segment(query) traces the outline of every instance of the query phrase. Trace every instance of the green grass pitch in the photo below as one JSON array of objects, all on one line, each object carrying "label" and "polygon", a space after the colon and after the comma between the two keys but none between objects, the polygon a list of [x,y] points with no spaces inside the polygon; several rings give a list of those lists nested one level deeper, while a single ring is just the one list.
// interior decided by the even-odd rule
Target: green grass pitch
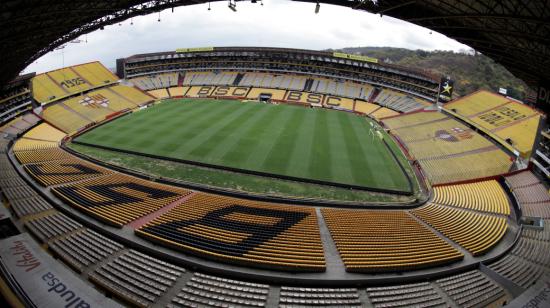
[{"label": "green grass pitch", "polygon": [[[262,172],[376,188],[409,191],[407,178],[390,152],[379,138],[371,136],[369,119],[352,114],[324,109],[313,109],[289,105],[273,105],[258,103],[233,101],[193,100],[186,99],[166,102],[110,122],[80,136],[76,141],[143,153]],[[391,138],[384,134],[389,143]],[[395,150],[397,155],[403,155]]]}]

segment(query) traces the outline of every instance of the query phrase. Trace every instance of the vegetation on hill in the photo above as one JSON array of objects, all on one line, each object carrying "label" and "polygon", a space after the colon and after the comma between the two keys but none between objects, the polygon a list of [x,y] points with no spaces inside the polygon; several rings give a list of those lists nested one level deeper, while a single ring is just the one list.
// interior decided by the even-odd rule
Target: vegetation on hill
[{"label": "vegetation on hill", "polygon": [[380,47],[356,47],[354,48],[345,48],[339,51],[352,54],[359,54],[377,58],[384,62],[432,71],[433,72],[450,76],[455,80],[455,93],[454,97],[465,95],[481,89],[491,90],[497,92],[500,87],[508,89],[508,95],[518,99],[524,99],[527,88],[524,82],[515,77],[503,67],[491,59],[484,55],[467,51],[456,52],[450,51],[437,51],[411,50],[402,48]]}]

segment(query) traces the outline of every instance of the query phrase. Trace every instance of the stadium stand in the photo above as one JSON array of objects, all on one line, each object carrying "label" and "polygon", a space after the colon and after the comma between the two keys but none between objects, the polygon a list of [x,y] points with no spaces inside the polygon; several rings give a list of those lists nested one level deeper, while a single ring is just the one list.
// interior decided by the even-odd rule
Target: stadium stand
[{"label": "stadium stand", "polygon": [[387,89],[383,89],[377,96],[374,101],[376,103],[380,105],[397,111],[404,112],[409,112],[417,110],[422,109],[430,105],[429,103],[415,99],[413,97],[394,91]]},{"label": "stadium stand", "polygon": [[420,224],[405,211],[382,211],[370,210],[366,211],[348,210],[322,209],[322,213],[347,270],[351,272],[361,272],[400,271],[417,269],[425,267],[454,262],[463,258],[462,254],[426,227]]},{"label": "stadium stand", "polygon": [[48,148],[39,150],[29,151],[19,151],[15,152],[15,156],[21,164],[26,164],[43,162],[48,161],[66,159],[70,159],[74,157],[66,152],[62,150],[56,146],[55,148]]},{"label": "stadium stand", "polygon": [[178,73],[166,73],[162,74],[132,78],[128,80],[142,90],[147,91],[156,89],[160,89],[172,87],[176,87],[178,84]]},{"label": "stadium stand", "polygon": [[364,101],[358,100],[356,100],[355,103],[354,111],[360,113],[368,115],[369,114],[381,108],[380,106]]},{"label": "stadium stand", "polygon": [[66,233],[72,232],[78,229],[82,229],[82,225],[69,218],[63,214],[56,211],[56,212],[43,214],[35,218],[30,219],[25,221],[25,227],[28,229],[37,237],[43,242],[47,242],[48,240],[59,236]]},{"label": "stadium stand", "polygon": [[61,160],[57,160],[25,165],[24,166],[25,171],[34,178],[37,182],[43,186],[50,186],[68,183],[101,176],[112,173],[110,170],[88,163],[81,159],[73,158],[74,159]]},{"label": "stadium stand", "polygon": [[488,140],[459,122],[439,112],[418,112],[385,119],[381,121],[390,131],[407,149],[410,155],[417,159],[433,184],[441,184],[499,175],[508,172],[512,166],[512,162],[509,156]]},{"label": "stadium stand", "polygon": [[22,75],[17,78],[16,79],[0,88],[0,125],[9,121],[15,118],[29,110],[32,109],[32,99],[30,89],[30,79],[34,74],[30,74]]},{"label": "stadium stand", "polygon": [[331,307],[335,306],[340,307],[362,307],[357,288],[311,288],[293,287],[281,286],[280,293],[279,308],[287,308],[299,306],[303,307],[310,306],[314,307],[318,306]]},{"label": "stadium stand", "polygon": [[27,113],[21,116],[11,120],[5,124],[0,127],[0,134],[6,134],[16,136],[24,132],[28,129],[37,124],[41,120],[37,116],[31,113]]},{"label": "stadium stand", "polygon": [[511,176],[505,177],[505,181],[510,188],[521,209],[524,216],[539,217],[546,219],[550,218],[550,195],[545,185],[530,171],[525,171]]},{"label": "stadium stand", "polygon": [[423,282],[421,283],[406,284],[393,286],[375,287],[370,287],[366,289],[367,294],[372,304],[376,307],[448,307],[447,302],[443,299],[429,282]]},{"label": "stadium stand", "polygon": [[315,210],[307,207],[286,206],[200,193],[196,193],[183,203],[137,230],[136,234],[153,241],[192,253],[229,262],[234,262],[252,266],[256,266],[293,271],[322,271],[326,268]]},{"label": "stadium stand", "polygon": [[247,98],[257,100],[259,100],[260,95],[265,94],[266,94],[270,95],[272,100],[274,100],[279,101],[284,100],[286,91],[284,90],[279,89],[257,88],[252,88],[249,92],[247,96]]},{"label": "stadium stand", "polygon": [[32,79],[32,92],[34,97],[39,103],[44,104],[59,100],[68,96],[111,84],[117,82],[118,78],[99,62],[93,62],[64,68],[37,75]]},{"label": "stadium stand", "polygon": [[442,233],[447,237],[465,248],[475,256],[484,254],[497,244],[504,235],[507,229],[507,223],[505,218],[500,216],[480,214],[473,211],[462,210],[455,208],[433,204],[429,204],[420,208],[411,211],[413,214]]},{"label": "stadium stand", "polygon": [[399,112],[383,107],[382,107],[378,109],[369,114],[369,116],[377,120],[378,121],[384,118],[399,115]]},{"label": "stadium stand", "polygon": [[129,250],[108,263],[104,263],[89,274],[90,280],[135,306],[142,307],[147,307],[152,305],[158,297],[162,296],[174,283],[175,280],[185,272],[184,269],[140,253],[134,250]]},{"label": "stadium stand", "polygon": [[78,272],[83,272],[86,268],[98,263],[102,260],[122,249],[122,245],[103,236],[90,229],[86,228],[75,232],[70,232],[59,238],[53,240],[48,243],[49,248],[66,263]]},{"label": "stadium stand", "polygon": [[189,87],[171,87],[169,88],[168,89],[169,95],[172,97],[181,97],[185,96],[185,95],[189,89]]},{"label": "stadium stand", "polygon": [[157,90],[153,90],[147,91],[148,94],[158,99],[163,99],[171,97],[167,89],[155,89]]},{"label": "stadium stand", "polygon": [[448,205],[458,207],[479,211],[506,215],[510,215],[510,205],[506,194],[498,182],[494,180],[464,184],[434,187],[433,194],[434,196],[432,202],[444,205]]},{"label": "stadium stand", "polygon": [[173,202],[189,193],[189,191],[164,185],[158,184],[129,176],[120,174],[112,174],[83,181],[73,184],[52,188],[53,193],[72,206],[104,222],[115,226],[120,227],[138,218],[153,212]]},{"label": "stadium stand", "polygon": [[354,98],[365,100],[368,100],[373,91],[373,87],[367,84],[360,84],[351,82],[339,81],[333,79],[321,78],[312,78],[312,83],[310,89],[306,89],[312,92],[319,93],[328,94],[341,97]]},{"label": "stadium stand", "polygon": [[485,307],[502,299],[507,297],[504,290],[498,285],[478,270],[471,271],[437,280],[436,282],[446,294],[448,294],[459,307]]},{"label": "stadium stand", "polygon": [[149,103],[153,101],[153,97],[145,94],[135,88],[121,85],[116,85],[108,88],[104,88],[89,92],[85,95],[73,97],[55,104],[47,105],[42,114],[43,118],[48,122],[69,134],[73,134],[81,129],[90,125],[94,122],[100,122],[112,115],[126,110],[130,110]]},{"label": "stadium stand", "polygon": [[225,307],[265,307],[269,289],[269,285],[253,283],[217,277],[194,272],[193,276],[173,299],[170,304],[171,307],[202,307],[206,306]]},{"label": "stadium stand", "polygon": [[539,112],[525,105],[494,93],[482,90],[454,101],[445,105],[445,110],[465,121],[479,128],[504,146],[519,153],[522,157],[530,157],[537,132],[541,116]]},{"label": "stadium stand", "polygon": [[213,85],[226,86],[233,85],[234,81],[237,76],[237,72],[196,72],[190,71],[185,73],[185,76],[182,85],[187,86]]}]

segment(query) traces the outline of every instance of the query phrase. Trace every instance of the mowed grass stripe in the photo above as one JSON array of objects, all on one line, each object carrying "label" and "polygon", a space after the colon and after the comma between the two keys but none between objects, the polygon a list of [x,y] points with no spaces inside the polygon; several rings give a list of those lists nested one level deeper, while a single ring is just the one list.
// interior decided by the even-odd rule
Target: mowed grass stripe
[{"label": "mowed grass stripe", "polygon": [[[332,176],[336,182],[349,183],[353,183],[357,182],[352,173],[354,167],[351,163],[351,157],[355,157],[357,153],[351,151],[347,151],[346,144],[347,133],[341,125],[339,119],[349,117],[348,115],[339,112],[333,117],[327,117],[327,126],[324,130],[327,138],[330,142],[330,146],[329,148],[331,161],[330,165],[339,167],[331,169]],[[364,156],[359,158],[364,159]]]},{"label": "mowed grass stripe", "polygon": [[332,173],[331,171],[332,167],[331,160],[330,141],[325,132],[327,125],[327,112],[316,112],[315,123],[315,129],[313,133],[313,145],[310,150],[308,170],[308,176],[312,178],[321,179],[332,179]]},{"label": "mowed grass stripe", "polygon": [[[246,166],[249,159],[253,154],[251,150],[252,149],[258,146],[259,141],[265,138],[264,133],[270,129],[272,124],[278,117],[278,115],[284,110],[281,108],[266,108],[266,112],[256,118],[256,121],[244,132],[242,137],[228,149],[224,155],[220,159],[221,161],[225,161],[232,165]],[[257,138],[252,138],[249,136],[254,136]]]},{"label": "mowed grass stripe", "polygon": [[312,109],[288,105],[268,105],[257,103],[243,103],[236,101],[180,100],[163,103],[103,125],[81,136],[77,140],[110,147],[167,157],[190,160],[243,169],[310,179],[371,187],[404,190],[409,190],[407,179],[380,139],[369,135],[369,122],[363,117],[351,114],[323,109]]},{"label": "mowed grass stripe", "polygon": [[293,151],[297,140],[295,137],[296,132],[300,130],[302,125],[302,121],[305,115],[303,110],[296,109],[290,116],[288,123],[283,129],[270,153],[268,155],[262,166],[263,169],[272,170],[274,173],[285,174]]}]

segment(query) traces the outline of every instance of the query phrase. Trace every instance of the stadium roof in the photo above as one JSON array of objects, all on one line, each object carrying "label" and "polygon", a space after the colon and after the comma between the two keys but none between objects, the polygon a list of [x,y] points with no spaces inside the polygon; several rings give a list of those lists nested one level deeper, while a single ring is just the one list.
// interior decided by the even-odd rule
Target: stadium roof
[{"label": "stadium roof", "polygon": [[[550,0],[529,1],[521,0],[425,0],[421,1],[407,0],[321,0],[320,2],[338,5],[394,17],[432,29],[469,46],[495,60],[534,88],[541,82],[550,80]],[[0,53],[2,64],[0,84],[4,84],[15,76],[34,60],[57,47],[82,35],[108,25],[125,20],[133,16],[149,14],[166,8],[203,3],[207,0],[159,0],[151,1],[129,0],[101,0],[97,1],[71,0],[50,1],[42,0],[6,0],[0,2]],[[305,2],[317,2],[317,0],[295,0]]]}]

